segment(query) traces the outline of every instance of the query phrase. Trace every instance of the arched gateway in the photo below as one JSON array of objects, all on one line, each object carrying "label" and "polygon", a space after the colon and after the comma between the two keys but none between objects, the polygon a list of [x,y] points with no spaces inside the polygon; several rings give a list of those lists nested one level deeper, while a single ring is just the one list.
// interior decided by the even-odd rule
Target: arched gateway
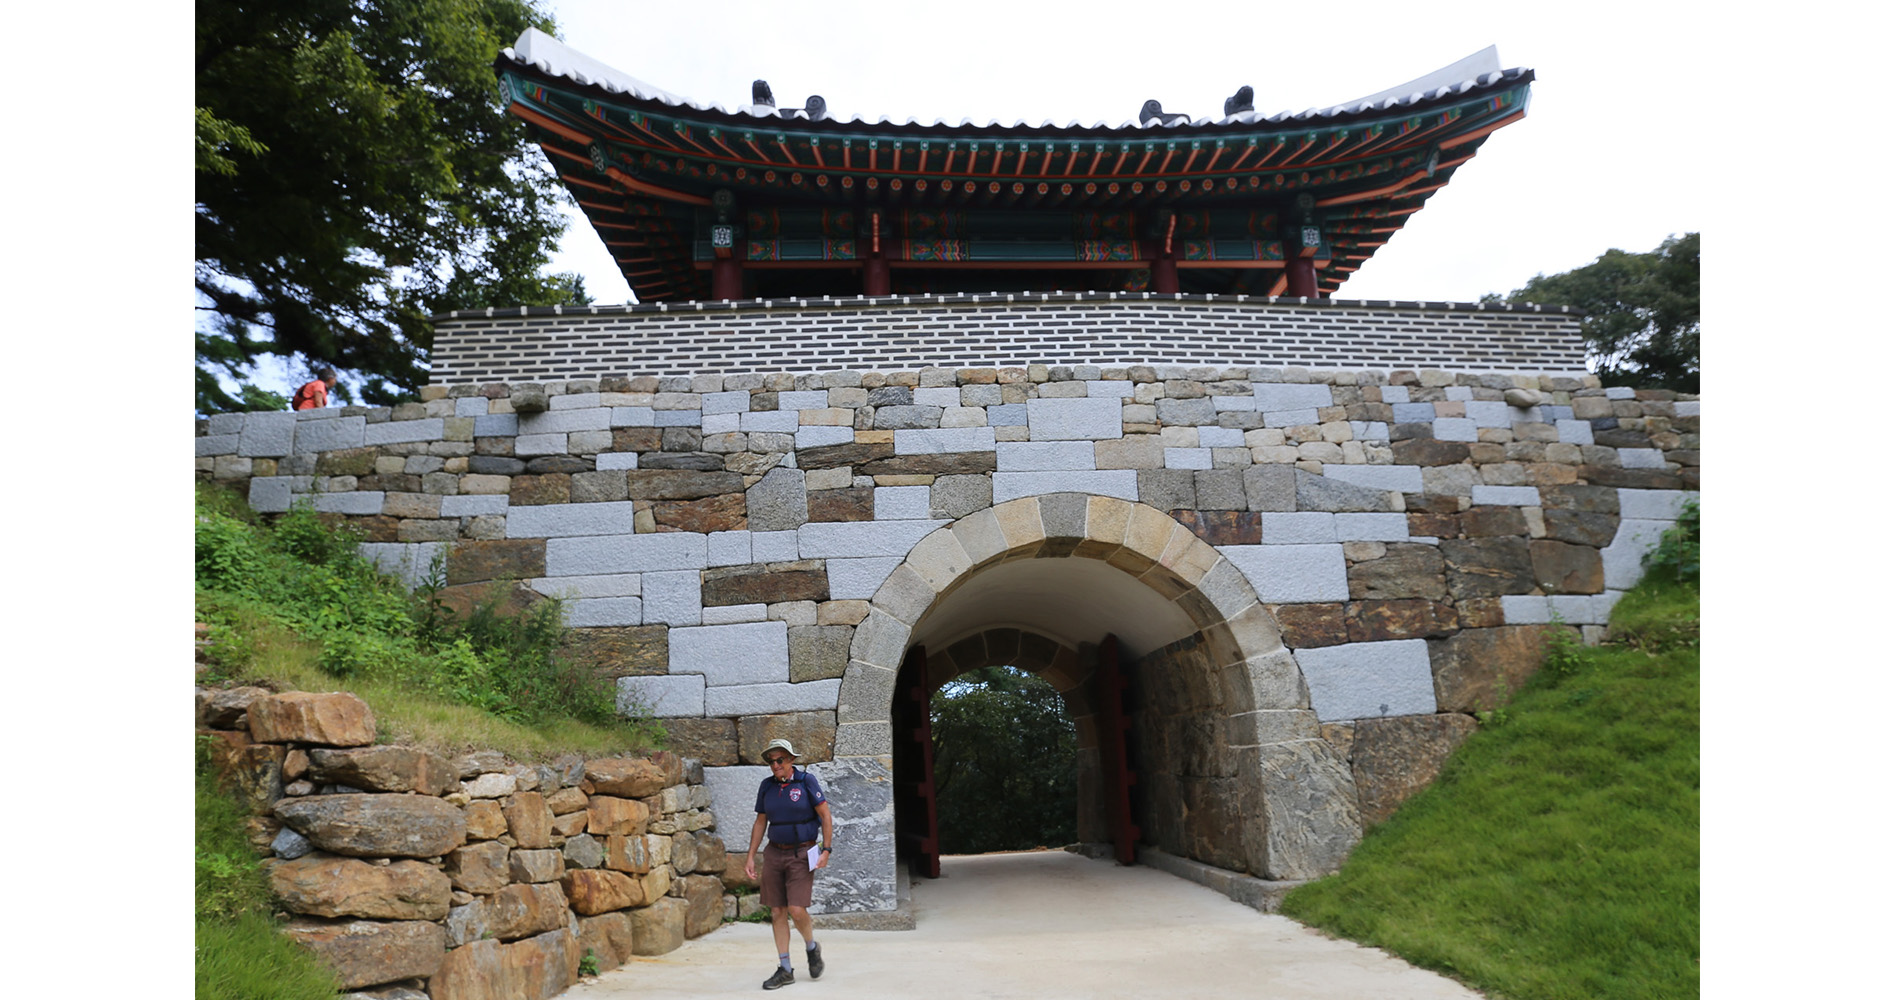
[{"label": "arched gateway", "polygon": [[1105,769],[1097,750],[1113,720],[1105,719],[1097,658],[1103,637],[1116,635],[1141,707],[1131,712],[1128,739],[1141,763],[1132,770],[1145,806],[1134,818],[1148,841],[1172,853],[1274,879],[1312,878],[1336,867],[1360,836],[1360,820],[1349,770],[1339,752],[1322,739],[1297,666],[1244,574],[1181,523],[1149,506],[1110,497],[1060,493],[1022,498],[971,514],[922,538],[879,588],[853,643],[838,708],[840,758],[883,762],[910,749],[894,739],[891,716],[907,651],[923,650],[922,687],[933,689],[966,669],[1008,663],[1048,675],[1079,720],[1082,839],[1109,841],[1112,806],[1101,797]]}]

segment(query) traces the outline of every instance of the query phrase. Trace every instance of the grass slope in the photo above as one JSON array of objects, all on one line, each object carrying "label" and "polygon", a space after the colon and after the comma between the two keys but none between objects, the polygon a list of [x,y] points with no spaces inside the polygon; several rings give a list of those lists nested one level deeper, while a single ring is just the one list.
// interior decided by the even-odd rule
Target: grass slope
[{"label": "grass slope", "polygon": [[1448,761],[1439,779],[1366,836],[1340,873],[1289,893],[1282,912],[1318,928],[1389,951],[1416,965],[1444,972],[1494,997],[1532,1000],[1696,997],[1699,992],[1699,600],[1697,588],[1653,575],[1618,604],[1609,643],[1594,649],[1559,643],[1543,669]]}]

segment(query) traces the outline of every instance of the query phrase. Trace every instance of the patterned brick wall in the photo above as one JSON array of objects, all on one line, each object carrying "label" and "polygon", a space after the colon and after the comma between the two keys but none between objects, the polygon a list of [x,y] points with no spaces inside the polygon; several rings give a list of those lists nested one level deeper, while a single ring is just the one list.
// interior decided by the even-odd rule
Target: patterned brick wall
[{"label": "patterned brick wall", "polygon": [[1015,294],[833,299],[538,308],[454,312],[436,319],[435,384],[535,381],[641,374],[671,375],[737,371],[990,366],[1021,364],[1190,364],[1394,368],[1427,367],[1463,371],[1576,372],[1586,367],[1577,312],[1526,307],[1204,296],[1159,298],[1119,293]]}]

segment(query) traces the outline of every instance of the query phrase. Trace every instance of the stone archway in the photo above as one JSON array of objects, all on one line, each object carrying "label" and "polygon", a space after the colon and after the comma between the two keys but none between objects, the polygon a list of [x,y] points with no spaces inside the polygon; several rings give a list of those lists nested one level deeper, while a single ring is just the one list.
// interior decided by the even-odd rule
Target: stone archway
[{"label": "stone archway", "polygon": [[[982,595],[990,585],[1064,576],[1064,571],[1033,566],[1081,568],[1105,588],[1136,584],[1142,607],[1176,619],[1179,635],[1148,634],[1133,643],[1137,672],[1153,689],[1172,677],[1191,677],[1193,691],[1168,701],[1188,708],[1155,714],[1149,738],[1190,731],[1203,756],[1188,771],[1218,757],[1213,774],[1150,775],[1150,824],[1173,851],[1272,880],[1313,878],[1337,868],[1362,832],[1351,775],[1336,749],[1321,739],[1299,669],[1280,639],[1278,627],[1243,573],[1181,523],[1147,505],[1105,496],[1061,492],[1017,499],[963,517],[920,540],[878,589],[854,638],[839,696],[835,768],[887,785],[892,753],[891,707],[898,670],[906,653],[921,635],[945,650],[982,634],[987,657],[990,632],[1039,623],[986,620]],[[1200,834],[1169,837],[1166,819],[1211,816],[1218,821],[1193,823]]]}]

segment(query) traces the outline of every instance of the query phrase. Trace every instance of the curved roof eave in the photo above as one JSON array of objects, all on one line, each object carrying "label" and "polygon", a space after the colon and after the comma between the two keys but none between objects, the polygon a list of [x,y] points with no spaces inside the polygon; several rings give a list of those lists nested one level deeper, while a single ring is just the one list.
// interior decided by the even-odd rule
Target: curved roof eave
[{"label": "curved roof eave", "polygon": [[1051,118],[1036,126],[1019,119],[1011,125],[996,119],[982,125],[967,117],[956,123],[942,118],[923,123],[912,117],[899,124],[882,115],[875,122],[856,117],[847,120],[827,117],[814,122],[801,107],[788,120],[773,109],[747,104],[730,111],[720,104],[691,101],[601,63],[530,26],[511,47],[501,51],[499,60],[534,69],[542,74],[617,95],[723,116],[737,123],[750,119],[762,122],[903,130],[927,129],[947,131],[988,130],[1041,133],[1081,133],[1197,129],[1230,125],[1254,125],[1309,121],[1333,122],[1425,105],[1503,83],[1514,83],[1534,77],[1529,68],[1500,69],[1494,45],[1414,80],[1362,98],[1324,108],[1310,108],[1300,112],[1282,111],[1269,115],[1254,111],[1218,118],[1188,119],[1167,123],[1160,119],[1084,126],[1077,120],[1057,126]]}]

